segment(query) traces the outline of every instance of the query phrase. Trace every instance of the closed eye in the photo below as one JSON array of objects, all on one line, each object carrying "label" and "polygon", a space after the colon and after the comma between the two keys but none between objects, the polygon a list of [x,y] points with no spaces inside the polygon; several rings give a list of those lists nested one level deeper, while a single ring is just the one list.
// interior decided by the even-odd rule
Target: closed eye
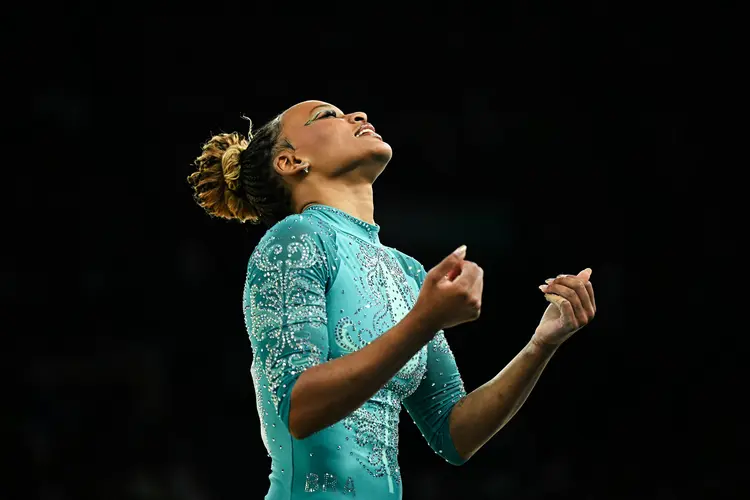
[{"label": "closed eye", "polygon": [[315,121],[331,117],[336,117],[338,116],[336,111],[332,109],[327,110],[323,111],[317,113],[312,117],[304,124],[305,126],[309,125]]},{"label": "closed eye", "polygon": [[327,110],[318,114],[317,119],[321,119],[329,117],[336,117],[337,115],[335,111],[333,110]]}]

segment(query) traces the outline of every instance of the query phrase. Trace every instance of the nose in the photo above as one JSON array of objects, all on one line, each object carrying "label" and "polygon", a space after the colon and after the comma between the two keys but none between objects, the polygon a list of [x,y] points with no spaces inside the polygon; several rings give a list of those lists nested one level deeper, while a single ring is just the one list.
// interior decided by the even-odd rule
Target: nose
[{"label": "nose", "polygon": [[361,121],[367,122],[367,114],[363,112],[350,113],[349,118],[352,123],[363,122]]}]

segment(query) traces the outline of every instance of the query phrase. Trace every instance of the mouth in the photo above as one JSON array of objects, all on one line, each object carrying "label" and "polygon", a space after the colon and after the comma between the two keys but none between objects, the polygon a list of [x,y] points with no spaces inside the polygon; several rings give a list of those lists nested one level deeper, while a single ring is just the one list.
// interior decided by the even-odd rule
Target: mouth
[{"label": "mouth", "polygon": [[382,141],[382,137],[375,132],[375,128],[370,124],[364,124],[358,129],[354,135],[359,138],[359,137],[370,136],[374,137]]}]

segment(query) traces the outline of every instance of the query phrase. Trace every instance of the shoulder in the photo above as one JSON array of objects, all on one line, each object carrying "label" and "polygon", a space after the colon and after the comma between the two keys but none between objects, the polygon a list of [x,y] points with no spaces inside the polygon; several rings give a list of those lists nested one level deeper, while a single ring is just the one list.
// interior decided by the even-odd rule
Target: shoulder
[{"label": "shoulder", "polygon": [[262,240],[269,239],[285,240],[286,239],[295,239],[303,235],[307,235],[318,241],[326,241],[331,240],[335,241],[336,234],[332,227],[323,219],[315,216],[314,214],[294,214],[288,216],[271,227],[265,234]]},{"label": "shoulder", "polygon": [[327,273],[331,268],[331,263],[337,254],[336,243],[336,235],[332,228],[323,220],[307,214],[293,214],[280,221],[267,230],[254,250],[249,260],[248,271],[258,270],[267,271],[271,269],[277,270],[281,264],[297,268],[319,268]]}]

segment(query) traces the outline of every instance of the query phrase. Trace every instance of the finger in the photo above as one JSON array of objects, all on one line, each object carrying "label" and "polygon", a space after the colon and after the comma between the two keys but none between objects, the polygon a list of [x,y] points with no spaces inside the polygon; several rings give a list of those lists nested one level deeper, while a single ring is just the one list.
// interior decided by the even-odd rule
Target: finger
[{"label": "finger", "polygon": [[594,313],[596,312],[596,305],[594,295],[593,286],[590,282],[590,279],[593,272],[591,268],[586,268],[578,274],[578,277],[584,279],[584,284],[588,294]]},{"label": "finger", "polygon": [[552,278],[546,279],[545,282],[546,284],[550,284],[554,282],[559,279],[569,277],[573,277],[577,278],[577,276],[568,274],[561,274],[554,278]]},{"label": "finger", "polygon": [[463,266],[464,261],[462,260],[456,263],[455,267],[454,267],[450,270],[446,276],[446,277],[449,281],[453,281],[461,273]]},{"label": "finger", "polygon": [[587,291],[595,313],[597,309],[594,294],[593,286],[589,281],[585,285]]},{"label": "finger", "polygon": [[587,268],[577,274],[577,277],[585,282],[590,280],[590,279],[592,272],[591,268]]},{"label": "finger", "polygon": [[481,302],[482,295],[483,291],[483,285],[484,281],[483,279],[484,273],[483,269],[479,266],[477,266],[478,272],[477,278],[471,288],[471,292],[472,296],[477,298]]},{"label": "finger", "polygon": [[481,313],[482,304],[483,282],[484,284],[483,276],[484,272],[481,267],[477,266],[478,271],[476,280],[474,282],[471,286],[469,293],[470,301],[476,305],[477,313],[477,319]]},{"label": "finger", "polygon": [[559,278],[568,277],[575,277],[581,279],[585,281],[589,280],[592,272],[590,268],[587,268],[579,273],[578,275],[565,274],[561,274],[554,278],[546,279],[545,283],[549,284]]},{"label": "finger", "polygon": [[563,297],[553,294],[545,293],[545,299],[557,306],[560,311],[562,319],[564,324],[572,326],[575,328],[578,326],[573,308],[570,302]]},{"label": "finger", "polygon": [[587,319],[593,318],[595,311],[588,292],[585,285],[588,281],[584,282],[580,277],[572,277],[569,276],[556,279],[553,284],[560,284],[575,291],[587,315]]},{"label": "finger", "polygon": [[462,245],[452,253],[443,259],[443,260],[430,270],[429,274],[433,280],[439,281],[449,273],[457,264],[463,260],[466,254],[466,245]]},{"label": "finger", "polygon": [[579,324],[586,324],[588,321],[587,313],[578,294],[575,290],[559,283],[559,279],[549,285],[543,285],[539,287],[544,292],[548,294],[556,294],[561,296],[567,300],[571,305],[576,318]]},{"label": "finger", "polygon": [[473,286],[479,274],[480,270],[479,266],[475,263],[467,260],[462,265],[462,269],[461,274],[453,282],[465,286],[468,290]]}]

